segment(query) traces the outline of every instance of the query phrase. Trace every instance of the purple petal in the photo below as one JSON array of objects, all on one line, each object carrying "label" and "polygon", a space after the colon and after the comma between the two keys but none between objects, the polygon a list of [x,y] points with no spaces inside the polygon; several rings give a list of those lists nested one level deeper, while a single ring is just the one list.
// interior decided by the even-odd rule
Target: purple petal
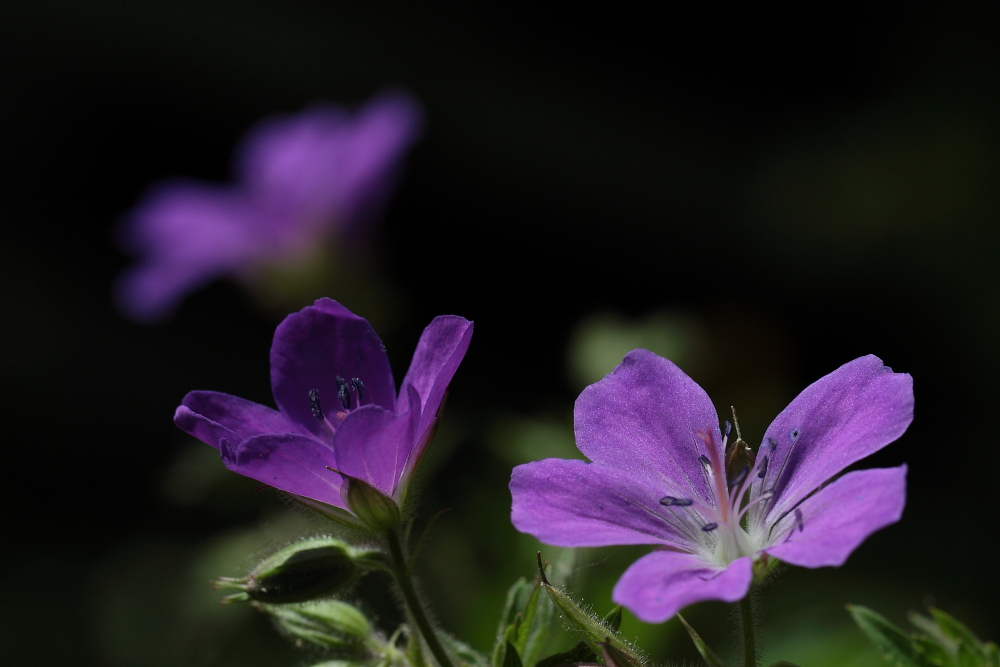
[{"label": "purple petal", "polygon": [[533,535],[546,544],[571,547],[634,544],[668,544],[685,549],[696,548],[689,535],[698,530],[697,523],[685,526],[683,512],[691,512],[689,507],[664,507],[658,502],[663,496],[655,482],[615,468],[576,460],[548,459],[514,467],[510,484],[513,501],[511,519],[517,530]]},{"label": "purple petal", "polygon": [[375,200],[386,195],[399,161],[419,133],[421,115],[418,104],[410,97],[398,94],[387,94],[374,99],[352,117],[343,107],[330,106],[313,108],[296,115],[273,118],[263,122],[249,134],[238,154],[238,170],[241,179],[261,205],[269,208],[296,212],[299,218],[325,219],[328,224],[346,224]]},{"label": "purple petal", "polygon": [[907,469],[905,465],[896,468],[863,470],[848,473],[806,500],[776,524],[771,535],[771,542],[777,545],[764,549],[767,553],[792,564],[807,567],[838,566],[872,533],[899,520],[905,504],[905,481]]},{"label": "purple petal", "polygon": [[242,439],[230,429],[208,418],[194,412],[182,404],[175,410],[174,421],[175,425],[194,437],[220,450],[223,440],[230,442],[237,442]]},{"label": "purple petal", "polygon": [[[709,490],[707,476],[699,460],[700,455],[721,456],[721,437],[717,412],[704,390],[671,362],[646,350],[633,350],[617,368],[602,380],[586,388],[577,400],[575,408],[575,427],[577,446],[592,461],[619,468],[624,476],[651,482],[658,479],[661,485],[660,496],[670,495],[689,497],[696,496],[714,504],[714,496]],[[697,434],[699,430],[711,433],[716,451],[711,453]]]},{"label": "purple petal", "polygon": [[626,607],[641,620],[650,623],[659,623],[667,620],[687,605],[705,600],[738,601],[747,594],[752,577],[752,567],[749,557],[739,558],[724,569],[707,563],[697,556],[679,552],[659,550],[642,557],[627,569],[614,588],[612,595],[613,601]]},{"label": "purple petal", "polygon": [[[271,368],[272,390],[278,407],[304,431],[323,439],[329,438],[329,430],[311,413],[309,390],[318,389],[322,410],[331,423],[336,424],[335,414],[344,409],[339,397],[338,376],[348,383],[356,378],[363,382],[362,405],[376,404],[394,413],[396,405],[395,388],[387,356],[379,338],[366,320],[354,314],[336,302],[325,298],[316,301],[314,305],[286,317],[276,330],[271,350]],[[347,393],[351,409],[357,407],[358,393],[352,386]]]},{"label": "purple petal", "polygon": [[[419,405],[421,416],[418,431],[418,441],[422,441],[424,436],[434,423],[446,390],[468,349],[473,331],[473,323],[459,316],[438,316],[426,327],[417,345],[409,370],[403,380],[397,409],[401,412],[409,409],[409,401],[405,387],[413,386],[420,398]],[[418,458],[421,452],[414,452]]]},{"label": "purple petal", "polygon": [[421,107],[413,97],[399,93],[385,93],[375,98],[357,113],[345,150],[345,154],[337,179],[339,200],[337,204],[342,215],[349,220],[366,216],[382,205],[386,197],[393,188],[401,159],[420,134],[422,119]]},{"label": "purple petal", "polygon": [[297,427],[281,413],[271,408],[237,397],[223,393],[208,391],[191,391],[184,397],[182,404],[193,412],[223,426],[237,435],[236,439],[229,437],[230,441],[237,442],[260,434],[294,433],[298,431]]},{"label": "purple petal", "polygon": [[330,206],[319,201],[333,186],[330,164],[338,162],[346,138],[349,115],[344,108],[324,105],[294,115],[278,116],[264,120],[249,132],[236,152],[236,168],[239,180],[245,184],[256,200],[269,202],[273,207],[326,209]]},{"label": "purple petal", "polygon": [[123,248],[139,257],[137,264],[124,272],[116,286],[117,301],[124,313],[136,320],[155,321],[165,318],[187,294],[221,275],[240,267],[260,255],[268,253],[268,246],[256,232],[259,225],[257,214],[244,197],[233,190],[191,182],[171,182],[154,187],[124,221],[120,234]]},{"label": "purple petal", "polygon": [[[780,517],[825,482],[853,463],[873,453],[898,438],[912,421],[913,409],[912,378],[907,374],[894,373],[875,356],[869,355],[848,363],[809,386],[781,412],[767,430],[761,452],[769,451],[768,439],[773,439],[777,445],[770,455],[767,476],[755,485],[757,494],[763,489],[775,489],[775,499],[766,505],[768,517]],[[761,521],[760,512],[753,512],[752,521]]]},{"label": "purple petal", "polygon": [[346,509],[340,493],[342,477],[326,468],[335,464],[332,448],[307,436],[293,434],[255,436],[235,446],[226,440],[221,447],[222,459],[228,469],[281,490]]},{"label": "purple petal", "polygon": [[336,453],[336,468],[347,475],[364,480],[388,496],[394,496],[408,454],[413,444],[414,430],[419,416],[414,410],[398,415],[376,406],[365,406],[350,413],[337,428],[333,438],[333,446]]}]

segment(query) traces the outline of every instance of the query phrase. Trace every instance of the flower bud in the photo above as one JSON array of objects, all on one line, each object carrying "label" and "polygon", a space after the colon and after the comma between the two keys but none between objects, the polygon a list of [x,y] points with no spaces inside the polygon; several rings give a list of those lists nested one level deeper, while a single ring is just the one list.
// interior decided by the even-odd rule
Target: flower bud
[{"label": "flower bud", "polygon": [[336,538],[321,536],[304,539],[287,545],[263,560],[252,569],[249,574],[241,578],[220,578],[213,582],[217,588],[236,588],[244,591],[224,598],[223,603],[249,599],[266,603],[286,603],[301,602],[329,596],[345,591],[366,571],[377,566],[380,554],[374,551],[356,548]]},{"label": "flower bud", "polygon": [[372,633],[371,624],[361,611],[349,604],[335,600],[325,600],[301,605],[260,605],[261,609],[272,616],[279,629],[291,636],[298,646],[307,643],[329,649],[360,653],[366,651],[366,645]]},{"label": "flower bud", "polygon": [[392,498],[387,496],[373,486],[357,478],[348,477],[347,482],[346,502],[351,510],[370,532],[381,532],[398,527],[402,519],[399,507]]}]

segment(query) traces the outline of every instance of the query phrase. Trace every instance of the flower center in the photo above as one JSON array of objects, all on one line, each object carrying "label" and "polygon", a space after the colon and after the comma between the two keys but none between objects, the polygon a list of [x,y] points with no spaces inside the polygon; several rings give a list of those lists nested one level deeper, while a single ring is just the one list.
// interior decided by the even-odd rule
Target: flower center
[{"label": "flower center", "polygon": [[[709,455],[700,455],[699,460],[711,495],[709,499],[667,496],[660,500],[660,504],[673,510],[667,522],[685,534],[696,547],[696,551],[708,561],[724,566],[743,556],[754,557],[763,545],[756,544],[751,534],[744,526],[744,517],[752,507],[773,497],[773,489],[753,491],[755,481],[763,480],[767,472],[770,453],[757,457],[741,438],[737,427],[737,439],[727,452],[726,448],[732,425],[726,420],[722,447],[717,449],[710,429],[700,430],[695,434],[704,443]],[[724,459],[719,454],[720,449],[725,453]]]},{"label": "flower center", "polygon": [[[360,407],[364,396],[365,386],[360,378],[351,378],[350,383],[340,376],[336,376],[336,382],[338,387],[337,396],[342,408],[335,413],[333,422],[326,417],[322,408],[319,389],[311,389],[308,393],[308,399],[311,411],[314,417],[324,425],[332,436],[335,432],[336,428],[351,410]],[[356,396],[352,402],[352,394]]]}]

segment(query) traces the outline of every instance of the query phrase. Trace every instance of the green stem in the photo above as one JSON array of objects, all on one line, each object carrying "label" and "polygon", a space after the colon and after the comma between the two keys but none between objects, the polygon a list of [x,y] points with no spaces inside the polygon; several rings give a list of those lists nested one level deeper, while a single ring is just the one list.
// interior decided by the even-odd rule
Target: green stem
[{"label": "green stem", "polygon": [[399,537],[394,529],[389,529],[386,534],[391,560],[391,572],[403,596],[409,614],[436,660],[440,667],[453,667],[452,663],[427,617],[426,613],[413,585],[408,566]]},{"label": "green stem", "polygon": [[740,620],[740,627],[742,638],[744,661],[744,667],[756,667],[759,665],[758,660],[758,651],[756,639],[756,631],[754,615],[754,592],[750,591],[738,604]]}]

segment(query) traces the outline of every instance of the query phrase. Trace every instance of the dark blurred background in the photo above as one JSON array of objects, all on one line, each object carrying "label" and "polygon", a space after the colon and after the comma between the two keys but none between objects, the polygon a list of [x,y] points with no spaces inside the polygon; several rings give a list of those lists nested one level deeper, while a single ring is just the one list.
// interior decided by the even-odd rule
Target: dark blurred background
[{"label": "dark blurred background", "polygon": [[[686,6],[682,11],[616,4],[590,9],[496,3],[423,6],[361,2],[36,0],[0,6],[0,143],[2,147],[0,277],[2,400],[5,418],[0,654],[8,665],[298,665],[319,659],[291,649],[252,609],[217,606],[208,578],[243,572],[247,555],[319,525],[287,509],[277,495],[224,470],[214,451],[172,426],[172,410],[190,389],[216,389],[270,404],[267,351],[281,313],[225,280],[191,296],[165,326],[139,326],[120,317],[110,299],[112,281],[129,260],[113,244],[114,224],[154,180],[180,175],[225,182],[235,141],[257,120],[322,100],[357,105],[388,84],[403,87],[423,101],[428,125],[369,250],[381,301],[352,288],[328,295],[368,317],[381,333],[400,379],[420,332],[435,314],[458,313],[477,322],[472,347],[452,386],[448,411],[423,477],[422,517],[450,507],[434,527],[419,570],[442,624],[482,650],[489,650],[506,588],[518,575],[531,575],[536,542],[510,527],[508,482],[511,465],[551,455],[572,456],[572,404],[581,387],[607,373],[631,347],[647,347],[674,359],[707,389],[721,411],[736,405],[746,439],[757,444],[771,418],[808,383],[865,353],[915,377],[916,419],[904,438],[865,462],[863,467],[910,464],[909,498],[904,521],[873,536],[840,569],[790,570],[764,594],[766,656],[806,664],[879,664],[843,611],[844,602],[868,603],[902,624],[905,612],[935,601],[987,638],[1000,638],[998,544],[996,407],[1000,400],[1000,275],[997,6],[993,3],[777,7]],[[640,550],[610,548],[583,553],[575,587],[601,613],[610,607],[610,587]],[[639,637],[657,660],[695,659],[674,622],[649,627],[627,616],[624,631]],[[727,609],[711,603],[693,607],[689,619],[722,651],[729,649]],[[371,581],[357,592],[387,630],[398,617],[381,581]]]}]

